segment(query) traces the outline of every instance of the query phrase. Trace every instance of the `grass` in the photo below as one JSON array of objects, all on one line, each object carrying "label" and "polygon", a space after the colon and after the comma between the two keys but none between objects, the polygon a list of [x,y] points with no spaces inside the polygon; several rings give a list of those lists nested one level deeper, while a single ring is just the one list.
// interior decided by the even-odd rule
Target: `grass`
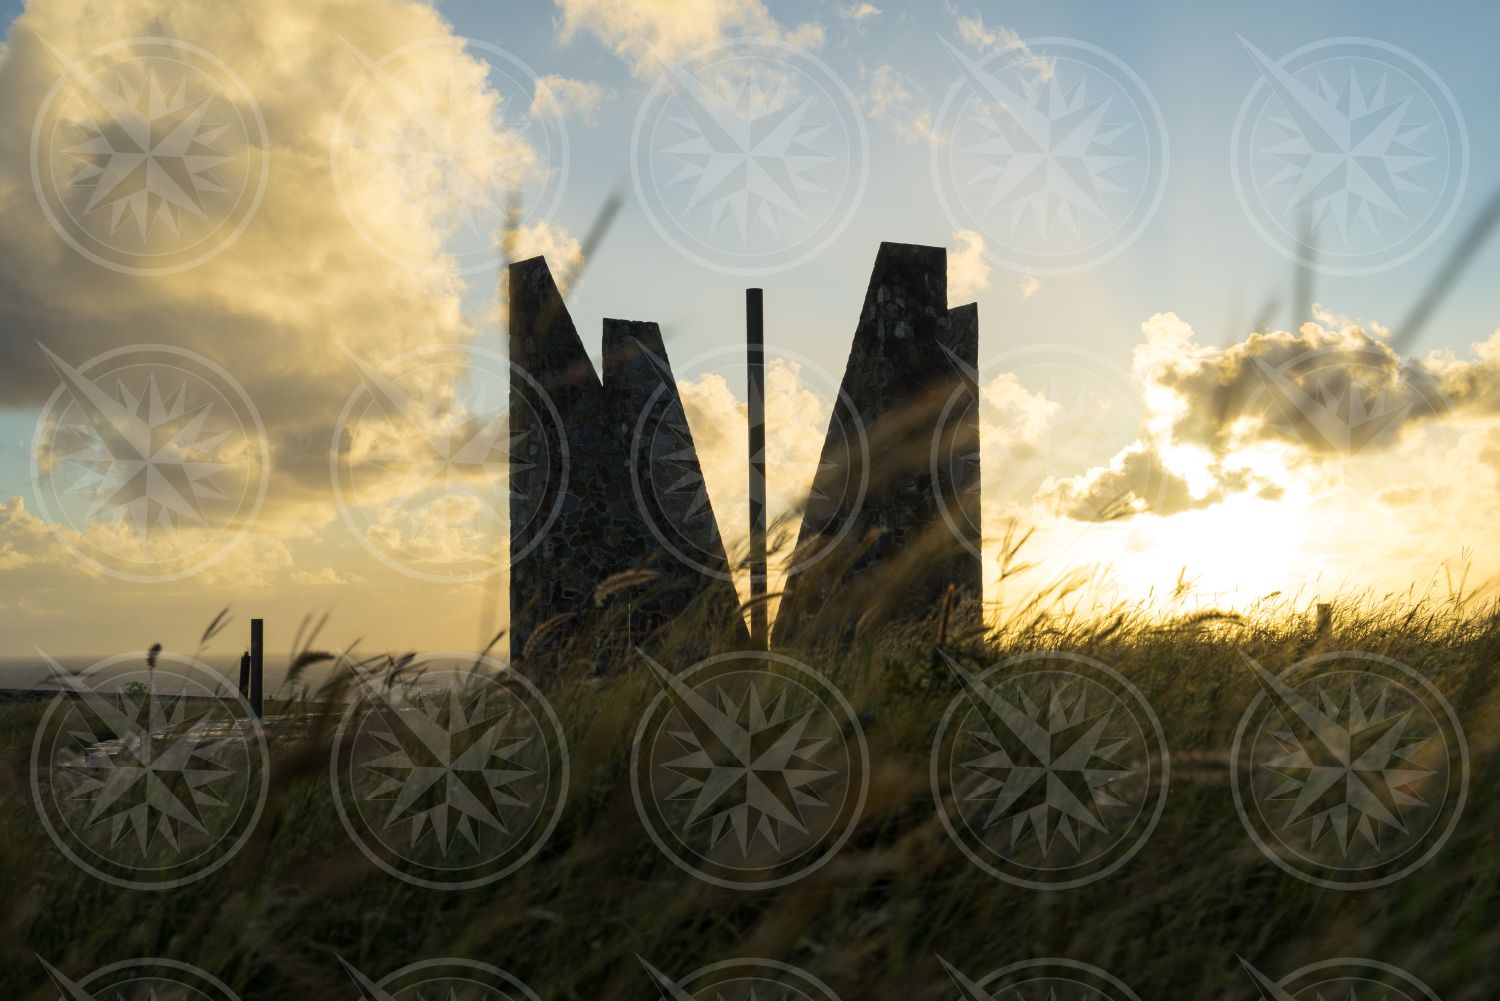
[{"label": "grass", "polygon": [[[860,713],[872,760],[870,795],[854,835],[832,863],[783,889],[755,892],[720,889],[687,877],[653,846],[636,816],[628,776],[631,739],[658,683],[640,665],[599,677],[589,656],[560,653],[546,687],[571,748],[571,786],[560,824],[538,858],[498,884],[461,893],[422,890],[379,871],[354,849],[331,804],[328,733],[273,747],[270,799],[252,838],[231,863],[204,880],[170,892],[125,891],[90,877],[61,856],[38,822],[27,777],[32,739],[46,706],[23,703],[0,708],[0,882],[7,900],[0,922],[0,984],[9,998],[55,998],[37,956],[77,978],[110,961],[139,956],[171,957],[210,970],[245,998],[357,996],[339,957],[376,979],[412,961],[454,955],[493,963],[520,977],[542,998],[655,998],[637,955],[672,975],[732,956],[761,956],[793,963],[821,978],[844,999],[955,997],[939,956],[973,976],[1032,957],[1061,956],[1103,967],[1142,997],[1256,998],[1237,956],[1278,977],[1310,962],[1338,956],[1372,957],[1412,971],[1447,1001],[1493,997],[1488,961],[1500,944],[1500,777],[1496,752],[1500,608],[1417,603],[1408,607],[1339,607],[1331,632],[1319,634],[1307,617],[1286,614],[1245,619],[1203,615],[1162,622],[1133,611],[1090,620],[1042,617],[999,632],[983,645],[949,645],[956,661],[978,666],[1029,650],[1069,650],[1108,662],[1140,688],[1162,721],[1176,766],[1162,820],[1144,849],[1114,876],[1076,890],[1038,893],[996,881],[970,864],[942,831],[929,787],[928,760],[936,723],[959,688],[915,632],[862,639],[851,649],[793,651],[835,680]],[[1278,671],[1315,652],[1344,649],[1386,654],[1424,673],[1456,707],[1467,733],[1473,772],[1468,806],[1454,835],[1434,861],[1392,886],[1357,893],[1320,889],[1281,871],[1256,850],[1238,819],[1223,758],[1241,714],[1259,689],[1239,650]]]}]

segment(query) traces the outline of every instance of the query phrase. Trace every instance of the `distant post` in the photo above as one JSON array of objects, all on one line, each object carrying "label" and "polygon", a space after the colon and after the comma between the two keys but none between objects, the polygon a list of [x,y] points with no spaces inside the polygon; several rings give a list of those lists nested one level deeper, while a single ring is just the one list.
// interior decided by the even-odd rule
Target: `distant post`
[{"label": "distant post", "polygon": [[748,506],[749,510],[749,565],[751,610],[750,629],[752,644],[756,649],[768,649],[767,568],[767,530],[765,454],[764,345],[763,289],[746,289],[749,452]]},{"label": "distant post", "polygon": [[242,655],[240,662],[238,690],[242,698],[248,698],[249,694],[251,663],[250,653],[247,649]]},{"label": "distant post", "polygon": [[260,618],[252,618],[251,625],[249,699],[252,712],[256,718],[261,718],[263,713],[263,675],[264,653],[264,620]]}]

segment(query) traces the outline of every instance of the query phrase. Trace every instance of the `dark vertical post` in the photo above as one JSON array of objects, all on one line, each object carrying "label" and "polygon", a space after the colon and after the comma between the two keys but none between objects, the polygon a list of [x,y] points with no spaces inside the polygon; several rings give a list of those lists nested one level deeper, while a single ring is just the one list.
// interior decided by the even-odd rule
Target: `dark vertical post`
[{"label": "dark vertical post", "polygon": [[252,618],[251,624],[250,667],[250,686],[249,699],[252,711],[256,718],[261,718],[263,711],[263,674],[264,652],[264,619]]},{"label": "dark vertical post", "polygon": [[749,555],[751,614],[750,628],[752,643],[756,649],[766,649],[768,644],[767,569],[766,539],[767,527],[765,461],[764,354],[763,289],[746,289],[749,451]]},{"label": "dark vertical post", "polygon": [[249,694],[251,657],[248,648],[242,655],[240,662],[238,689],[242,698],[248,698]]}]

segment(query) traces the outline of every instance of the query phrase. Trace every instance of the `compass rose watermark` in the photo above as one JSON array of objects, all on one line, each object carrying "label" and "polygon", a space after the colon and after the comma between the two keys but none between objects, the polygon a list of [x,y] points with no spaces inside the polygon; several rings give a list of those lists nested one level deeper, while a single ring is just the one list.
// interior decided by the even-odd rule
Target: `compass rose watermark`
[{"label": "compass rose watermark", "polygon": [[682,255],[706,267],[729,274],[759,276],[781,273],[805,263],[827,249],[841,234],[862,201],[869,172],[869,141],[864,117],[846,83],[825,63],[801,48],[771,39],[735,38],[710,45],[679,63],[662,63],[662,75],[640,108],[632,142],[632,169],[638,196],[658,234]]},{"label": "compass rose watermark", "polygon": [[863,809],[869,782],[869,752],[856,712],[841,691],[813,668],[778,653],[751,652],[715,655],[678,673],[642,654],[661,689],[643,715],[632,746],[631,781],[637,812],[654,844],[679,868],[717,887],[752,890],[786,886],[827,864],[849,839]]},{"label": "compass rose watermark", "polygon": [[60,385],[42,407],[33,441],[31,473],[39,510],[60,543],[88,567],[113,577],[142,583],[174,581],[202,571],[225,556],[251,527],[267,492],[270,466],[269,444],[259,414],[246,391],[223,367],[195,352],[167,345],[137,345],[114,349],[76,366],[43,345],[41,349],[60,378]]},{"label": "compass rose watermark", "polygon": [[1140,1001],[1139,996],[1120,979],[1098,967],[1065,958],[1042,958],[1011,964],[976,979],[943,958],[938,958],[963,1001],[1063,1001]]},{"label": "compass rose watermark", "polygon": [[831,988],[809,972],[787,963],[763,958],[740,958],[711,963],[685,974],[670,976],[639,955],[638,959],[662,1001],[841,1001]]},{"label": "compass rose watermark", "polygon": [[243,697],[218,672],[188,657],[165,652],[149,659],[145,652],[109,658],[74,676],[43,654],[62,693],[49,704],[34,734],[29,781],[41,823],[60,852],[84,871],[115,886],[130,889],[174,889],[208,876],[227,863],[247,842],[261,814],[269,788],[269,759],[263,733]]},{"label": "compass rose watermark", "polygon": [[1409,52],[1380,40],[1342,37],[1313,42],[1276,59],[1242,39],[1260,76],[1243,101],[1232,135],[1230,155],[1236,192],[1247,218],[1266,242],[1289,260],[1327,274],[1352,276],[1378,273],[1400,265],[1428,248],[1450,223],[1463,197],[1469,169],[1469,141],[1463,115],[1452,93],[1432,68]]},{"label": "compass rose watermark", "polygon": [[[455,264],[460,274],[472,274],[494,268],[497,232],[550,220],[560,204],[569,168],[568,132],[556,103],[536,100],[538,76],[515,55],[481,40],[441,37],[412,42],[386,54],[368,54],[345,39],[348,58],[358,65],[362,74],[344,102],[332,131],[331,152],[334,186],[347,219],[374,249],[410,269],[447,274]],[[520,211],[511,219],[512,201]]]},{"label": "compass rose watermark", "polygon": [[70,976],[42,958],[37,957],[59,995],[67,1001],[202,1001],[239,1001],[238,996],[219,978],[196,966],[165,958],[139,958],[110,963],[79,977]]},{"label": "compass rose watermark", "polygon": [[[1139,391],[1126,371],[1091,351],[1060,345],[1040,345],[1007,351],[977,368],[950,354],[958,382],[935,423],[930,452],[930,488],[945,522],[956,539],[975,556],[982,556],[985,518],[1031,518],[1037,502],[1050,500],[1060,485],[1109,465],[1136,441],[1140,419]],[[1114,502],[1128,508],[1154,509],[1168,486],[1160,475],[1146,474],[1131,495]],[[1072,531],[1049,552],[1049,560],[1066,567],[1080,554],[1091,554],[1089,532]],[[1117,515],[1113,508],[1090,505],[1061,514],[1085,521],[1106,521]]]},{"label": "compass rose watermark", "polygon": [[977,59],[944,42],[960,73],[937,112],[933,131],[944,140],[931,146],[931,172],[941,206],[954,228],[976,230],[985,237],[985,256],[999,266],[1039,276],[1078,273],[1103,263],[1129,247],[1152,221],[1165,192],[1169,159],[1168,137],[1161,111],[1145,82],[1119,58],[1091,44],[1065,37],[1030,38]]},{"label": "compass rose watermark", "polygon": [[492,658],[452,653],[418,655],[382,677],[356,667],[357,685],[336,733],[330,767],[335,803],[345,829],[362,852],[381,870],[425,889],[460,890],[491,884],[513,873],[537,855],[559,822],[568,791],[569,759],[561,722],[537,686]]},{"label": "compass rose watermark", "polygon": [[1454,709],[1430,681],[1410,667],[1384,655],[1358,652],[1333,652],[1305,659],[1278,675],[1246,655],[1241,655],[1260,688],[1239,722],[1232,749],[1234,801],[1241,820],[1256,846],[1281,869],[1310,883],[1329,889],[1367,889],[1394,883],[1427,863],[1443,848],[1460,819],[1469,789],[1469,756],[1464,733]]},{"label": "compass rose watermark", "polygon": [[1392,461],[1392,453],[1407,439],[1421,435],[1447,446],[1426,450],[1428,454],[1448,454],[1457,443],[1457,432],[1442,419],[1454,410],[1437,377],[1420,364],[1405,363],[1380,341],[1360,344],[1323,346],[1299,352],[1274,362],[1259,357],[1251,359],[1256,378],[1238,410],[1258,433],[1271,435],[1295,443],[1299,452],[1314,460],[1339,460],[1346,475],[1369,497],[1379,499],[1382,489],[1424,480],[1409,461]]},{"label": "compass rose watermark", "polygon": [[538,1001],[537,996],[526,984],[511,974],[490,964],[461,958],[440,958],[411,963],[376,980],[345,960],[339,960],[358,989],[360,1001]]},{"label": "compass rose watermark", "polygon": [[1257,991],[1260,1001],[1400,1001],[1441,1001],[1437,994],[1423,982],[1408,972],[1390,964],[1363,958],[1336,958],[1306,965],[1278,980],[1258,969],[1241,957],[1241,964]]},{"label": "compass rose watermark", "polygon": [[1017,656],[977,674],[944,656],[962,688],[940,721],[931,756],[931,788],[943,826],[959,849],[982,870],[1013,885],[1046,890],[1077,888],[1107,877],[1129,862],[1149,840],[1166,804],[1170,760],[1161,723],[1139,690],[1110,666],[1078,654],[1047,652]]},{"label": "compass rose watermark", "polygon": [[[829,372],[801,355],[779,349],[769,360],[766,393],[767,427],[786,427],[806,417],[808,404],[828,407],[827,429],[833,436],[831,447],[822,447],[811,483],[798,482],[797,474],[803,470],[786,437],[768,436],[766,453],[767,521],[774,536],[792,514],[815,510],[835,513],[825,529],[802,545],[771,556],[775,571],[794,575],[811,568],[837,549],[858,519],[867,492],[871,466],[870,448],[865,425],[853,400]],[[729,552],[729,567],[717,559],[710,540],[718,538],[706,480],[685,411],[675,396],[672,372],[665,361],[641,346],[662,382],[648,397],[633,425],[630,456],[630,477],[637,510],[658,543],[683,564],[708,577],[728,581],[734,578],[735,554]],[[744,349],[720,349],[690,359],[679,371],[697,373],[697,379],[722,378],[730,384],[744,373]],[[749,516],[734,508],[718,513],[722,524],[745,524]],[[848,461],[833,461],[833,456],[846,456]]]},{"label": "compass rose watermark", "polygon": [[[549,395],[530,374],[496,353],[478,347],[424,347],[379,364],[347,351],[360,384],[347,401],[336,427],[330,461],[335,498],[348,528],[370,552],[391,567],[421,579],[444,583],[478,580],[504,571],[506,551],[519,560],[539,544],[560,512],[568,481],[569,453],[563,423]],[[524,387],[525,392],[511,394],[512,385]]]},{"label": "compass rose watermark", "polygon": [[265,123],[254,95],[230,67],[207,50],[169,37],[125,39],[86,54],[70,53],[42,39],[60,74],[41,104],[32,132],[31,167],[33,186],[44,214],[60,237],[85,258],[111,270],[134,275],[168,275],[191,269],[224,251],[250,224],[268,181],[269,142]]}]

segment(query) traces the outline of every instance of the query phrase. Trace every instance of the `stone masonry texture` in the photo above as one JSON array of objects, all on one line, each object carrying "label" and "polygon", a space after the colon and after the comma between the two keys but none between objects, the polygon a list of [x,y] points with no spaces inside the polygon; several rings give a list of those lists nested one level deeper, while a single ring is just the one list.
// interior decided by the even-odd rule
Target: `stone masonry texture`
[{"label": "stone masonry texture", "polygon": [[[836,640],[864,625],[926,618],[939,612],[951,584],[966,614],[976,615],[982,590],[979,555],[978,412],[973,403],[978,351],[977,305],[948,309],[944,249],[883,242],[879,249],[797,543],[774,629],[774,642]],[[934,454],[971,456],[969,463],[933,462]]]},{"label": "stone masonry texture", "polygon": [[[606,601],[627,601],[629,626],[597,652],[601,662],[631,655],[630,647],[655,628],[694,607],[730,633],[743,630],[711,504],[693,488],[702,474],[657,324],[605,319],[603,381],[596,373],[544,259],[535,258],[510,267],[511,449],[511,537],[510,630],[512,659],[521,659],[538,627],[563,615],[559,631],[585,634]],[[645,571],[641,580],[601,597],[600,584],[632,571]]]}]

